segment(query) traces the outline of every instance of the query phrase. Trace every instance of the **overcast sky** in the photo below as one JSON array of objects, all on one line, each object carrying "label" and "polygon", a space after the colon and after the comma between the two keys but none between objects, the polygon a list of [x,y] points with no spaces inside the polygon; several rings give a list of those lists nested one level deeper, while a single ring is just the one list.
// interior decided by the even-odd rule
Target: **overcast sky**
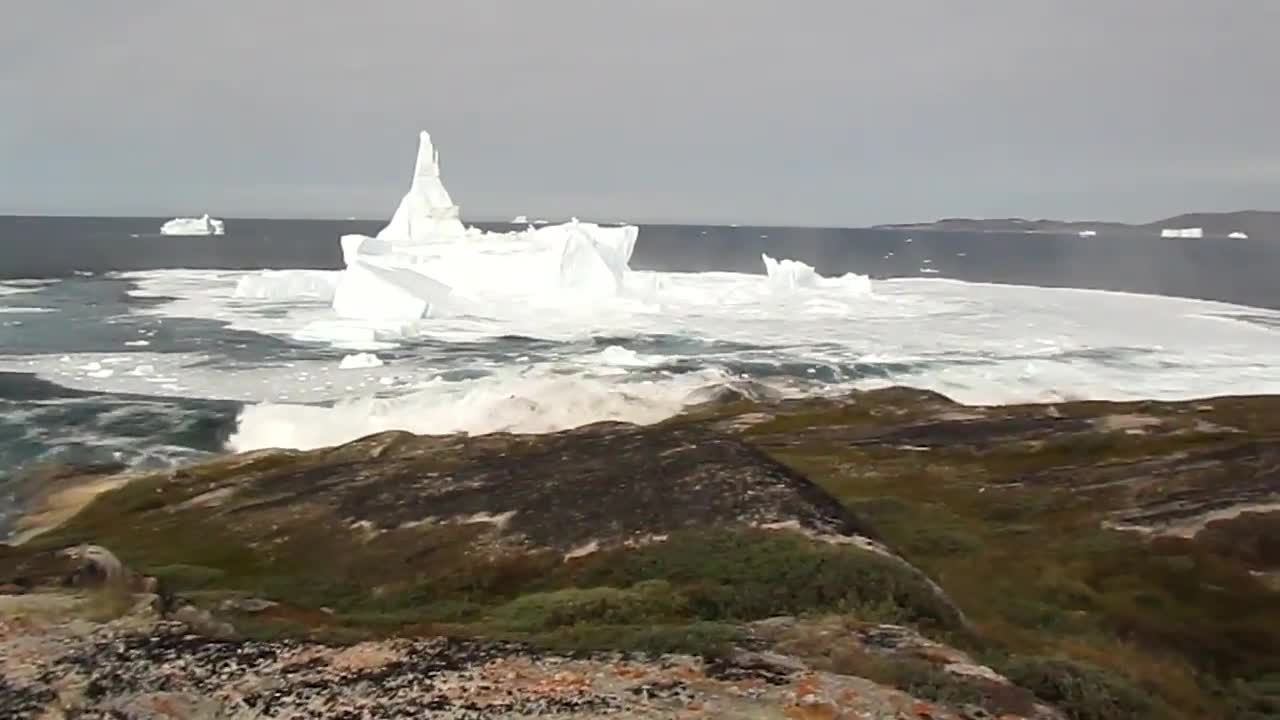
[{"label": "overcast sky", "polygon": [[507,0],[379,0],[362,3],[333,0],[0,0],[0,212],[320,217],[388,217],[409,179],[418,128],[430,130],[441,152],[445,182],[468,219],[575,215],[602,219],[824,225],[857,225],[963,215],[1149,220],[1182,211],[1280,207],[1280,0]]}]

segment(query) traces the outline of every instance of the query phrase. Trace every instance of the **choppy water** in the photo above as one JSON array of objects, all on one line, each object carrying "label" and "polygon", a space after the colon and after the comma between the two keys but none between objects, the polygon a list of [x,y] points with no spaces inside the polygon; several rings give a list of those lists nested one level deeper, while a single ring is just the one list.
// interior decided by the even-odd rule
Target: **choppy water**
[{"label": "choppy water", "polygon": [[[359,327],[336,319],[323,299],[237,299],[234,288],[253,268],[335,269],[340,263],[336,237],[345,232],[375,232],[379,223],[228,220],[226,237],[158,237],[159,219],[0,219],[0,276],[47,279],[0,281],[0,482],[38,463],[118,461],[146,466],[180,462],[228,447],[317,446],[392,427],[431,432],[510,430],[538,432],[601,419],[656,421],[729,385],[755,393],[812,394],[899,383],[934,388],[963,401],[984,403],[1085,398],[1179,397],[1280,391],[1280,294],[1274,281],[1280,258],[1274,243],[1121,237],[1075,237],[658,226],[643,228],[632,263],[634,293],[586,307],[547,305],[433,319],[411,328]],[[865,273],[873,283],[835,281],[801,289],[771,286],[761,273],[760,251],[813,262],[822,274]],[[381,367],[340,370],[341,358],[358,350],[377,353]],[[1183,298],[1090,291],[1079,287],[1162,293]]]}]

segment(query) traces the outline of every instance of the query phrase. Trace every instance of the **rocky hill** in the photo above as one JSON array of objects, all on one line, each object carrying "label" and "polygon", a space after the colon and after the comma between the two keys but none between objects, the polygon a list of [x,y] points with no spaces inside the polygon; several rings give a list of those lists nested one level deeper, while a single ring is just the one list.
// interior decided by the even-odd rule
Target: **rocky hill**
[{"label": "rocky hill", "polygon": [[876,226],[883,229],[924,230],[959,232],[1022,232],[1063,234],[1089,231],[1108,234],[1142,233],[1159,235],[1165,228],[1202,228],[1206,237],[1226,238],[1233,233],[1245,233],[1249,238],[1280,240],[1280,211],[1252,211],[1187,213],[1147,223],[1132,224],[1109,221],[1100,221],[1011,218],[947,218],[929,222]]},{"label": "rocky hill", "polygon": [[1155,718],[1262,717],[1280,710],[1280,549],[1280,398],[1223,398],[1184,403],[1088,403],[992,408],[963,407],[931,393],[892,389],[824,400],[720,403],[649,428],[607,423],[546,436],[421,437],[390,432],[318,452],[257,452],[163,473],[128,476],[109,468],[47,473],[25,484],[24,543],[0,547],[0,708],[7,717],[40,717],[55,705],[82,716],[171,717],[391,717],[437,712],[441,717],[712,717]]}]

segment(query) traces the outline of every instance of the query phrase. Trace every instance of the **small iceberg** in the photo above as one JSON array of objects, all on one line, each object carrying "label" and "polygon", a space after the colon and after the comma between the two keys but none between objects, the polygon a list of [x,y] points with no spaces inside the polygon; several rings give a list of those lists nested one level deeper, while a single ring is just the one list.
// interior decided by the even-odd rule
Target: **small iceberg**
[{"label": "small iceberg", "polygon": [[196,236],[219,235],[225,234],[224,222],[205,214],[198,218],[175,218],[168,221],[163,224],[160,231],[162,235],[183,236]]},{"label": "small iceberg", "polygon": [[1097,232],[1093,230],[1082,230],[1077,233],[1081,237],[1093,237],[1097,236]]},{"label": "small iceberg", "polygon": [[803,262],[791,259],[777,259],[762,253],[761,258],[765,266],[768,287],[774,291],[793,291],[803,288],[840,288],[860,295],[870,295],[872,290],[869,276],[847,273],[838,277],[830,278],[819,275],[814,267]]},{"label": "small iceberg", "polygon": [[371,353],[358,353],[346,355],[342,358],[339,364],[339,369],[345,370],[360,369],[367,369],[380,367],[384,365],[383,361],[376,355]]},{"label": "small iceberg", "polygon": [[510,219],[510,224],[517,225],[522,225],[529,224],[529,218],[525,215],[516,215],[511,221]]},{"label": "small iceberg", "polygon": [[1228,238],[1233,239],[1248,239],[1249,237],[1247,233],[1238,231],[1228,233]]}]

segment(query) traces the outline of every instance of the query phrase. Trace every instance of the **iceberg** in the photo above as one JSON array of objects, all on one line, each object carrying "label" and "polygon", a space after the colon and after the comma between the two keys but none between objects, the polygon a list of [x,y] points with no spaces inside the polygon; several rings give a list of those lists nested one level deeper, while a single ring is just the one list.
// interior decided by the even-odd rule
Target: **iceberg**
[{"label": "iceberg", "polygon": [[869,276],[850,273],[834,278],[829,278],[819,275],[814,267],[803,262],[790,259],[776,259],[766,254],[761,254],[765,267],[768,286],[775,291],[791,291],[804,288],[839,287],[857,294],[871,294],[871,282]]},{"label": "iceberg", "polygon": [[1166,228],[1161,230],[1161,237],[1168,238],[1204,238],[1204,232],[1202,228]]},{"label": "iceberg", "polygon": [[435,150],[429,134],[422,130],[419,137],[419,148],[410,188],[403,197],[388,225],[378,233],[377,239],[393,243],[421,244],[466,235],[466,230],[459,218],[459,210],[444,187],[440,177],[439,155]]},{"label": "iceberg", "polygon": [[1089,230],[1085,229],[1087,230],[1082,230],[1077,233],[1081,237],[1093,237],[1097,236],[1097,232],[1093,230]]},{"label": "iceberg", "polygon": [[159,231],[163,235],[200,236],[211,235],[225,235],[225,226],[222,220],[211,218],[207,213],[198,218],[174,218],[164,223]]},{"label": "iceberg", "polygon": [[517,215],[511,221],[510,219],[510,224],[517,225],[525,225],[529,224],[529,218],[525,215]]},{"label": "iceberg", "polygon": [[605,227],[575,218],[566,224],[537,226],[510,232],[489,232],[462,224],[459,209],[442,182],[439,156],[428,132],[421,132],[411,182],[388,224],[373,237],[351,234],[339,238],[345,267],[336,285],[331,306],[340,317],[350,320],[413,322],[450,308],[466,307],[470,312],[500,312],[506,307],[520,307],[513,297],[572,302],[576,299],[610,297],[625,293],[630,260],[640,231],[634,226]]},{"label": "iceberg", "polygon": [[1233,239],[1248,239],[1249,235],[1244,232],[1236,231],[1228,234],[1228,238]]},{"label": "iceberg", "polygon": [[770,287],[777,289],[794,289],[802,287],[813,287],[818,284],[819,276],[814,267],[799,261],[788,259],[777,260],[766,254],[762,254],[762,259],[764,263]]},{"label": "iceberg", "polygon": [[332,302],[340,279],[340,271],[290,270],[266,270],[256,275],[251,275],[240,278],[234,291],[234,297],[243,299],[272,300],[312,299]]},{"label": "iceberg", "polygon": [[337,285],[332,302],[335,312],[341,317],[351,319],[412,321],[427,317],[432,308],[446,302],[452,290],[446,285],[410,268],[384,267],[357,260],[347,267]]},{"label": "iceberg", "polygon": [[369,369],[383,366],[384,362],[376,355],[371,353],[357,353],[344,356],[339,363],[339,369],[343,370],[358,369]]}]

